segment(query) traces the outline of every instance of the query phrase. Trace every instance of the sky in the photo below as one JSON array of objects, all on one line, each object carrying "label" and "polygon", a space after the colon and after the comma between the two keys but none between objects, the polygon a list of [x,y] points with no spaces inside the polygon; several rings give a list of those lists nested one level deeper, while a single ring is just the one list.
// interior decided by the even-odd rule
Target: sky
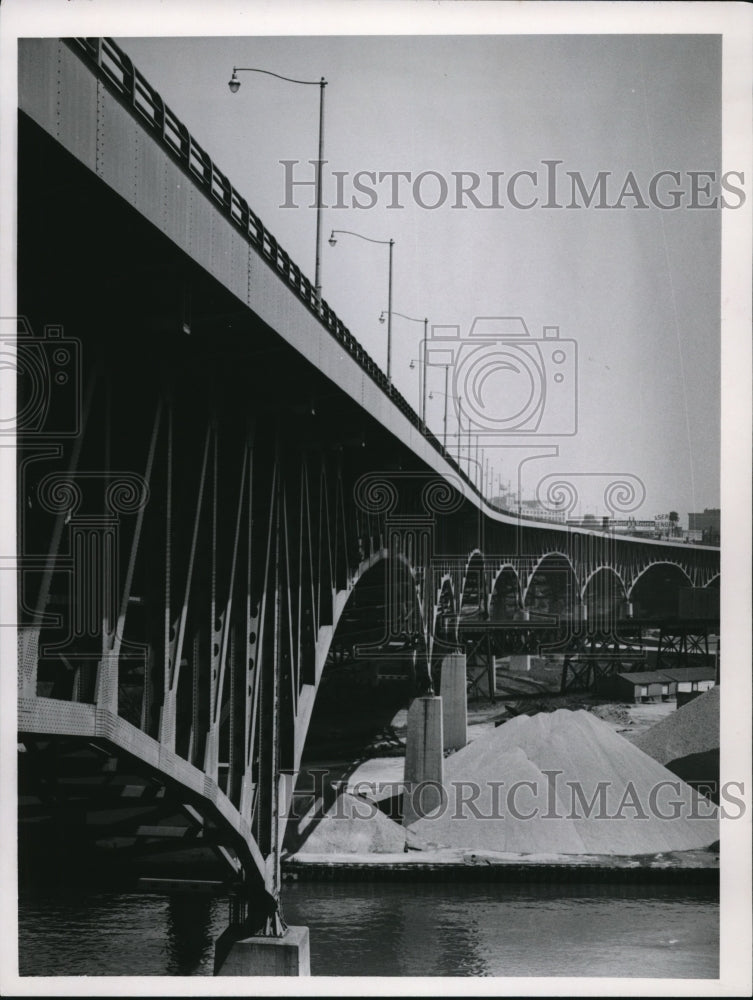
[{"label": "sky", "polygon": [[[721,193],[721,40],[715,35],[575,35],[375,36],[345,37],[115,38],[305,272],[314,279],[315,215],[311,186],[286,190],[286,179],[311,180],[317,151],[319,89],[243,72],[235,95],[226,86],[234,65],[254,67],[303,80],[325,79],[322,282],[324,298],[379,364],[386,366],[386,326],[377,320],[387,306],[388,248],[345,235],[331,248],[327,241],[331,228],[353,231],[376,241],[394,239],[392,381],[417,410],[420,405],[418,364],[423,325],[397,317],[397,311],[437,326],[458,326],[465,345],[452,354],[448,427],[450,448],[456,448],[459,359],[464,352],[493,350],[470,331],[475,317],[523,317],[531,340],[541,341],[544,326],[555,326],[566,342],[566,382],[554,389],[551,342],[536,357],[548,394],[539,414],[538,434],[521,436],[490,432],[480,440],[497,484],[521,485],[524,497],[533,497],[542,479],[577,474],[578,501],[573,513],[607,514],[602,494],[609,477],[629,475],[641,481],[646,500],[632,514],[646,518],[675,509],[686,524],[688,512],[719,506],[720,418],[720,234],[723,209],[692,208]],[[485,388],[518,414],[531,375],[497,366]],[[427,423],[441,436],[444,430],[444,368],[428,368]],[[602,171],[609,171],[603,209],[572,195],[570,173],[577,173],[589,191]],[[361,181],[376,192],[373,199],[353,187],[357,172],[410,172],[393,197],[390,179]],[[661,210],[649,197],[650,180],[661,170],[680,172],[679,184],[666,176],[657,187],[657,199],[671,204],[671,189],[682,191],[680,208]],[[455,195],[456,173],[478,174],[480,207]],[[557,160],[556,205],[547,209],[547,161]],[[714,173],[693,197],[691,170]],[[616,202],[631,171],[639,192]],[[518,177],[511,196],[507,181],[518,170],[537,173]],[[520,467],[520,457],[537,451],[544,455]],[[334,171],[342,174],[342,194],[338,203]],[[741,196],[727,193],[731,207]]]}]

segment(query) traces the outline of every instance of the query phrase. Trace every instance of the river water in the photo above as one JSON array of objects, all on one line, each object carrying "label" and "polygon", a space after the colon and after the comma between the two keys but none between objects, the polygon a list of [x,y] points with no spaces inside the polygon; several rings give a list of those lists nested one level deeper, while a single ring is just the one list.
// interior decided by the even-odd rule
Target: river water
[{"label": "river water", "polygon": [[[310,930],[312,976],[587,976],[717,978],[719,930],[718,893],[702,887],[580,886],[444,884],[436,885],[285,883],[283,901],[288,924],[306,924]],[[221,897],[104,892],[93,889],[56,888],[47,892],[23,890],[19,907],[19,946],[21,975],[212,975],[214,941],[227,924],[227,900]]]}]

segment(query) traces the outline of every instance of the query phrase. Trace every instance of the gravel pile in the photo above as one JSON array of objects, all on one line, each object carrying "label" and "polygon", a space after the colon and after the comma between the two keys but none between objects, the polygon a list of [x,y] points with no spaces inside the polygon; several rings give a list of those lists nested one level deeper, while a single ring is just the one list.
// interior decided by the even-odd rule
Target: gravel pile
[{"label": "gravel pile", "polygon": [[444,784],[448,799],[436,815],[416,820],[409,829],[424,841],[437,846],[518,853],[637,855],[702,848],[718,839],[717,810],[664,767],[587,711],[560,711],[516,718],[485,734],[446,760]]},{"label": "gravel pile", "polygon": [[634,744],[661,763],[670,771],[693,787],[702,791],[714,802],[719,803],[719,734],[720,712],[719,688],[715,687],[697,697],[634,739]]},{"label": "gravel pile", "polygon": [[691,755],[719,749],[720,743],[719,729],[720,717],[720,690],[718,686],[702,694],[674,712],[634,739],[635,745],[660,763],[665,764]]},{"label": "gravel pile", "polygon": [[405,850],[406,830],[382,812],[372,803],[343,792],[320,819],[311,820],[311,831],[300,848],[296,851],[296,855],[321,854],[401,853]]}]

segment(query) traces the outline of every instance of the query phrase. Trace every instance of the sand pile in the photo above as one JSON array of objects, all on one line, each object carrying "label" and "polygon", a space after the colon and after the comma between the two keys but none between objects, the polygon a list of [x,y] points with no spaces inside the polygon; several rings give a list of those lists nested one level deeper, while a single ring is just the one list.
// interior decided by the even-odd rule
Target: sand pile
[{"label": "sand pile", "polygon": [[589,712],[560,710],[531,717],[521,716],[485,734],[445,761],[446,801],[436,814],[414,822],[409,829],[424,841],[441,846],[519,853],[638,855],[705,847],[719,838],[715,808],[673,774]]},{"label": "sand pile", "polygon": [[321,818],[313,818],[309,824],[310,832],[304,831],[305,840],[296,854],[387,853],[399,853],[405,851],[406,831],[382,812],[372,802],[343,792]]},{"label": "sand pile", "polygon": [[634,739],[635,745],[675,774],[694,786],[711,786],[715,790],[708,793],[714,801],[718,801],[720,727],[720,688],[715,687],[694,699]]}]

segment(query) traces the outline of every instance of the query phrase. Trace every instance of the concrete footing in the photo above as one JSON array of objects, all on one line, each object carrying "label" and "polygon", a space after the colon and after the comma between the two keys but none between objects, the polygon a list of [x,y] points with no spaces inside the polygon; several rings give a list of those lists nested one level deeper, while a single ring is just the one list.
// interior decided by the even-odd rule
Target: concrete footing
[{"label": "concrete footing", "polygon": [[441,682],[443,750],[457,750],[465,746],[467,741],[467,697],[466,658],[465,654],[451,654],[443,658],[441,668]]},{"label": "concrete footing", "polygon": [[309,928],[305,926],[290,926],[281,937],[254,936],[240,939],[231,943],[219,968],[214,971],[216,976],[310,976]]},{"label": "concrete footing", "polygon": [[405,789],[403,799],[403,822],[405,826],[434,811],[442,804],[443,758],[443,740],[442,697],[426,696],[414,699],[408,711],[404,779]]}]

